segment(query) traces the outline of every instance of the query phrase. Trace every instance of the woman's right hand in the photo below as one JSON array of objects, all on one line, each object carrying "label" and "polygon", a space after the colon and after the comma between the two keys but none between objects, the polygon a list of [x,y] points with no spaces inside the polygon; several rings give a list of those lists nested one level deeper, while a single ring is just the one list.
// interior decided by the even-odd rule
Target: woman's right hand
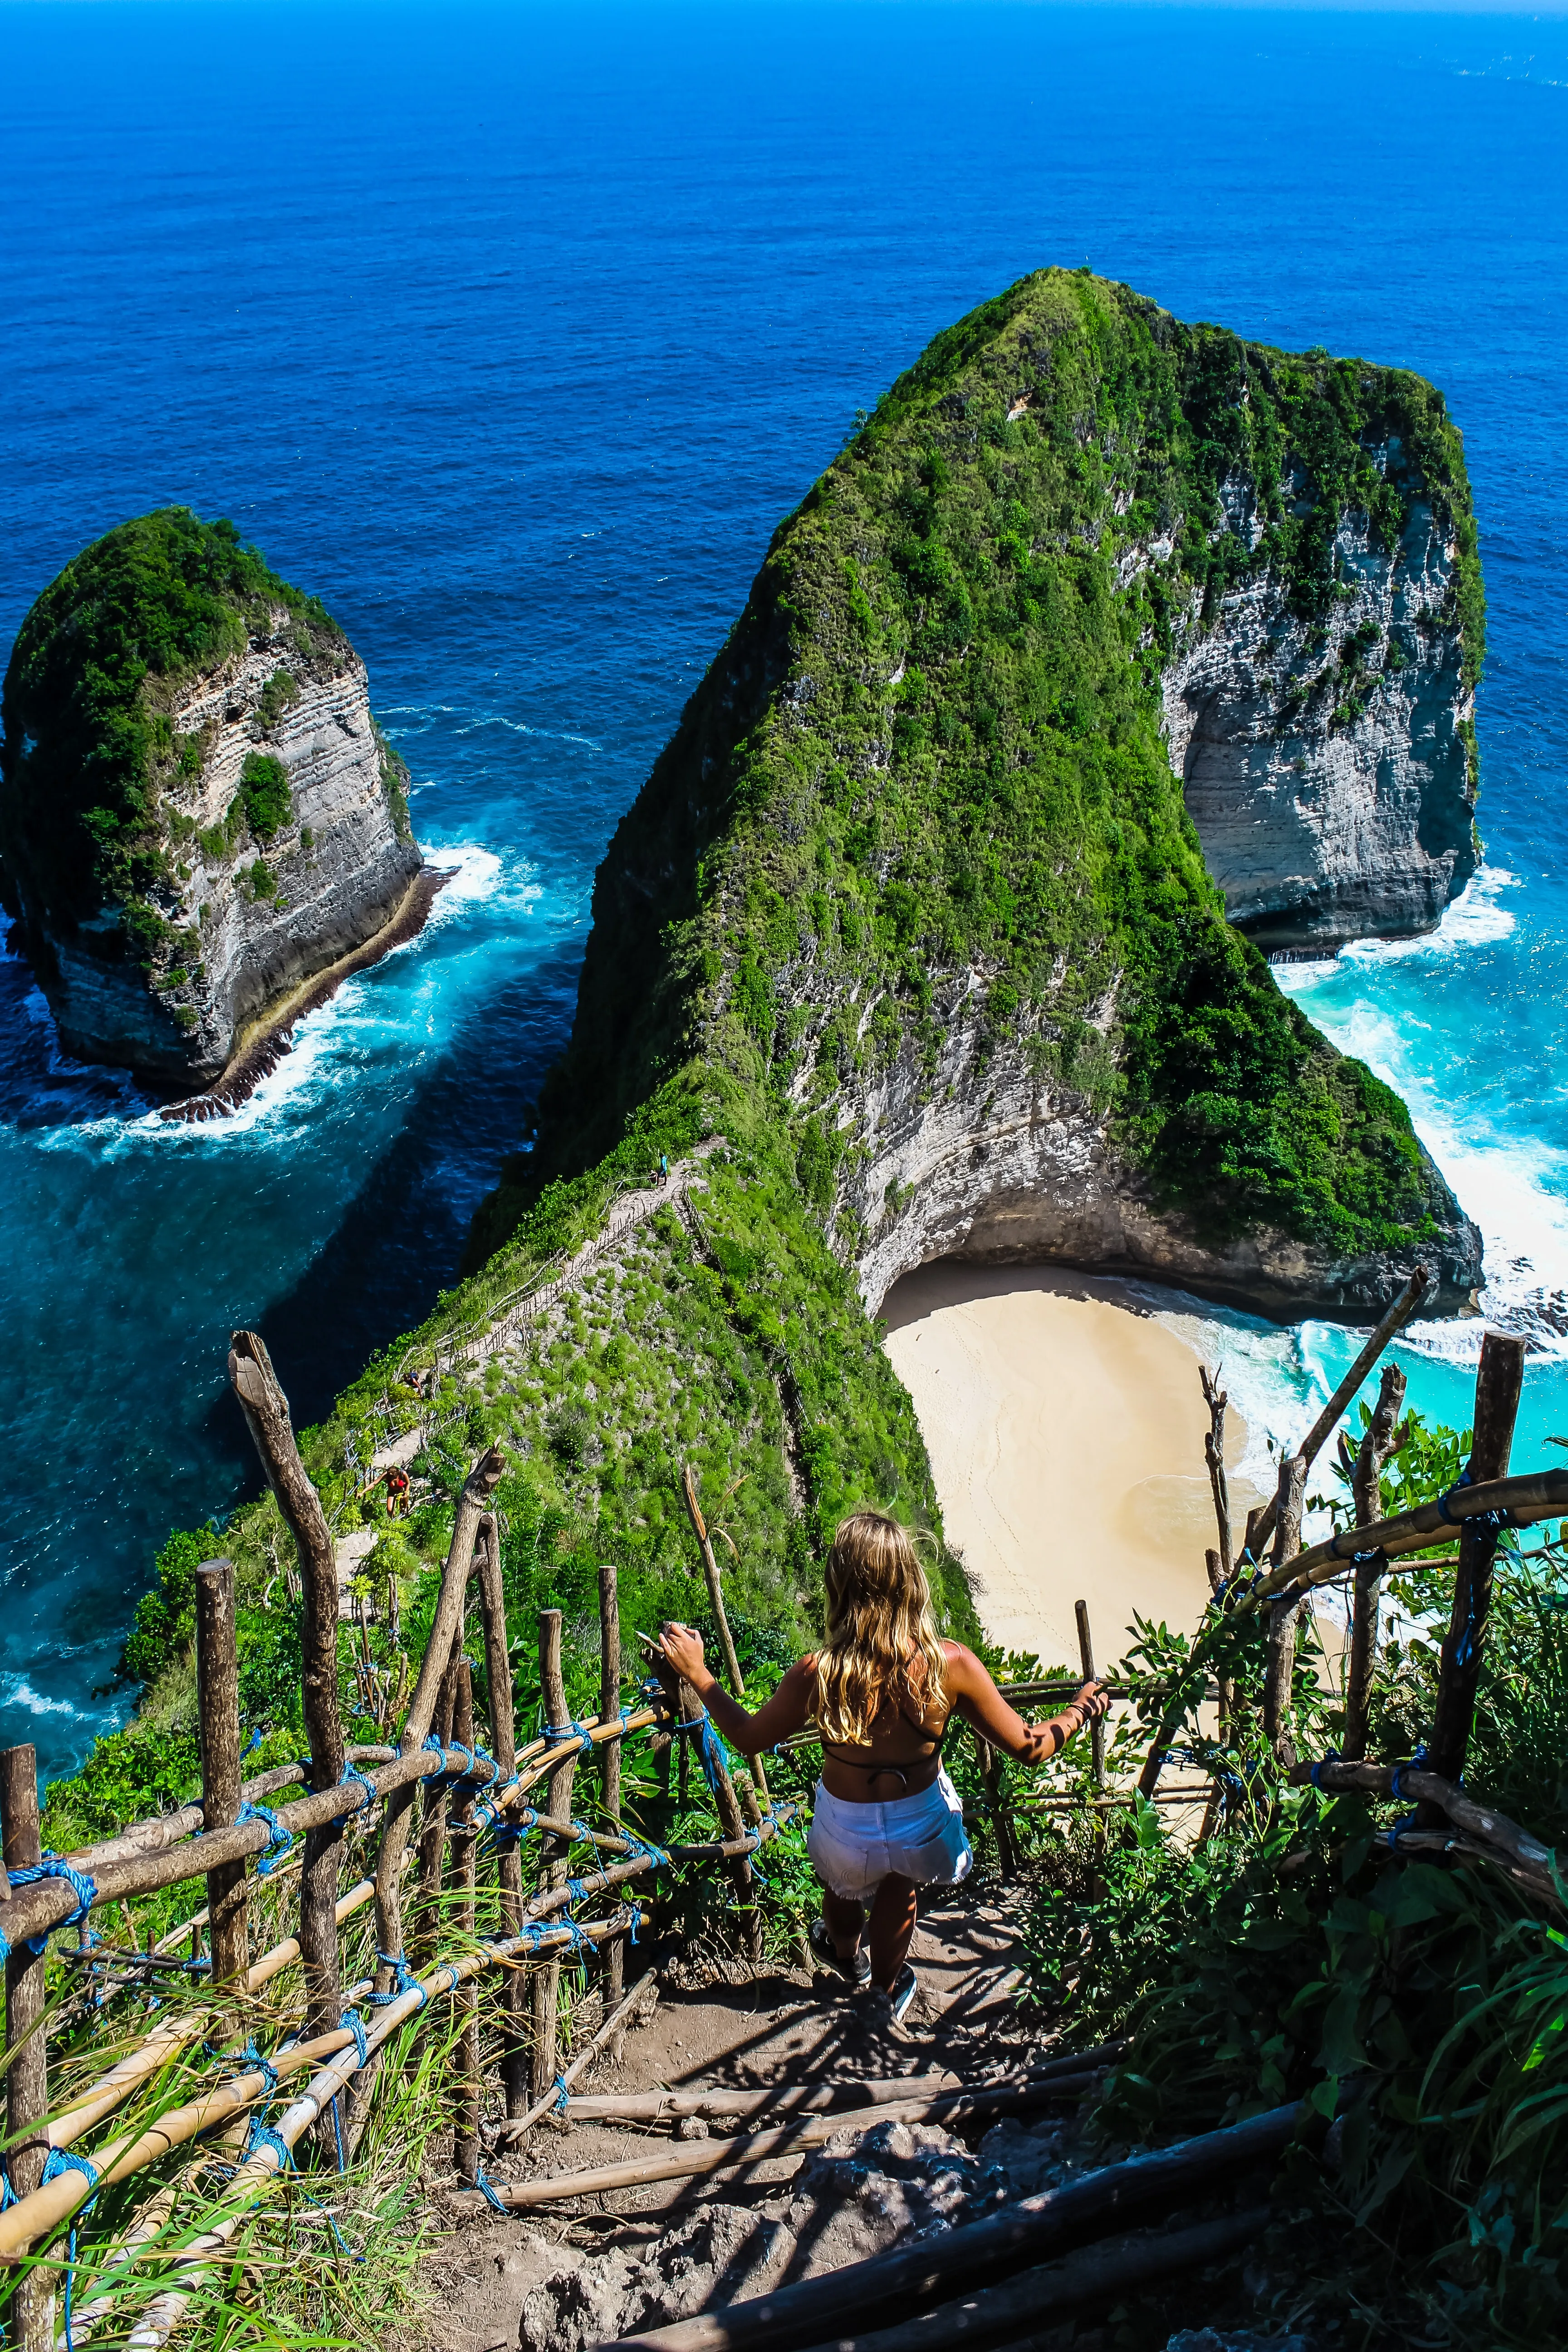
[{"label": "woman's right hand", "polygon": [[1081,1721],[1088,1723],[1101,1717],[1108,1712],[1110,1701],[1101,1684],[1096,1679],[1085,1683],[1076,1694],[1070,1705],[1080,1716]]}]

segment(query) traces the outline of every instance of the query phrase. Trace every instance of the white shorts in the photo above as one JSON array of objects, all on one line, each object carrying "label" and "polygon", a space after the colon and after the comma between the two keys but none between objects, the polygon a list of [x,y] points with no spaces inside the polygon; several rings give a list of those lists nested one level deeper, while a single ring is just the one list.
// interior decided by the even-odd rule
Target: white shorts
[{"label": "white shorts", "polygon": [[954,1886],[967,1875],[973,1858],[963,1830],[961,1801],[944,1768],[930,1788],[889,1803],[857,1803],[837,1798],[818,1781],[806,1852],[817,1876],[831,1892],[848,1901],[870,1896],[883,1878],[896,1874],[921,1885]]}]

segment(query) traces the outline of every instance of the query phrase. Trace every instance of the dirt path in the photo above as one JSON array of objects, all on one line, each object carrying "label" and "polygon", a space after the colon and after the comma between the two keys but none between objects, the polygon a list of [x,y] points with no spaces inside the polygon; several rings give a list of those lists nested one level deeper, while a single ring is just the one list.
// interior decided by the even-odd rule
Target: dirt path
[{"label": "dirt path", "polygon": [[[834,1978],[776,1968],[752,1976],[736,1966],[733,1981],[683,1985],[661,1973],[661,1991],[648,2021],[626,2034],[618,2067],[608,2051],[576,2089],[599,2094],[667,2088],[754,2088],[781,2084],[849,2082],[949,2070],[966,2084],[1010,2070],[1041,2048],[1041,2035],[1020,2018],[1013,2000],[1022,1967],[1012,1890],[988,1885],[923,1916],[912,1951],[922,1990],[901,2026],[890,2026],[885,2003],[854,1996]],[[520,2344],[524,2296],[578,2252],[581,2260],[644,2249],[705,2206],[775,2212],[806,2158],[757,2163],[743,2176],[651,2184],[505,2219],[493,2213],[460,2218],[445,2207],[446,2229],[426,2270],[431,2305],[413,2342],[424,2352],[510,2352]],[[484,2160],[492,2179],[514,2180],[620,2161],[669,2146],[668,2125],[634,2127],[587,2120],[564,2128],[539,2126],[520,2152],[491,2145]],[[763,2289],[740,2277],[729,2281],[727,2298]]]}]

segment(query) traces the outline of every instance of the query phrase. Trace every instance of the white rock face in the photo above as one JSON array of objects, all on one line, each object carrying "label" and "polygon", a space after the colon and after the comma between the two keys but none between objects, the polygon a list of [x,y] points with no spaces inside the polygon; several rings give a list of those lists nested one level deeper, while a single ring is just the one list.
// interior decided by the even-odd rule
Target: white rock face
[{"label": "white rock face", "polygon": [[[199,775],[163,797],[174,878],[153,901],[177,935],[149,976],[132,961],[102,961],[68,939],[54,943],[59,979],[48,991],[66,1049],[89,1060],[126,1063],[174,1080],[210,1085],[260,1019],[285,996],[386,926],[401,906],[422,864],[409,835],[397,768],[373,729],[364,665],[342,644],[337,668],[299,651],[288,613],[277,611],[269,638],[253,638],[244,657],[186,687],[171,709],[176,740],[197,737],[204,751]],[[260,840],[236,811],[246,758],[255,752],[278,759],[287,773],[290,810],[272,838]],[[279,672],[291,681],[297,698],[280,709]],[[274,715],[268,725],[261,705],[270,679]]]},{"label": "white rock face", "polygon": [[[1329,952],[1354,938],[1429,930],[1476,868],[1473,776],[1464,730],[1472,716],[1451,602],[1456,551],[1436,530],[1429,505],[1414,503],[1395,563],[1371,541],[1365,516],[1344,517],[1335,545],[1344,588],[1321,632],[1291,614],[1282,581],[1267,572],[1223,600],[1206,625],[1190,604],[1162,684],[1169,755],[1229,916],[1266,949]],[[1238,511],[1230,523],[1256,544],[1256,523]]]},{"label": "white rock face", "polygon": [[938,1067],[927,1076],[906,1053],[868,1087],[854,1134],[866,1151],[841,1196],[867,1236],[856,1254],[856,1272],[868,1310],[874,1314],[895,1280],[918,1265],[949,1256],[984,1263],[1058,1263],[1184,1286],[1289,1320],[1314,1312],[1355,1321],[1373,1318],[1419,1259],[1432,1267],[1444,1307],[1463,1306],[1482,1277],[1480,1236],[1432,1169],[1447,1231],[1404,1254],[1334,1260],[1284,1234],[1259,1230],[1221,1249],[1202,1243],[1186,1216],[1153,1206],[1142,1181],[1110,1148],[1106,1123],[1084,1096],[1030,1076],[1026,1040],[1011,1040],[987,1054],[980,1018],[978,978],[936,1008],[943,1041]]}]

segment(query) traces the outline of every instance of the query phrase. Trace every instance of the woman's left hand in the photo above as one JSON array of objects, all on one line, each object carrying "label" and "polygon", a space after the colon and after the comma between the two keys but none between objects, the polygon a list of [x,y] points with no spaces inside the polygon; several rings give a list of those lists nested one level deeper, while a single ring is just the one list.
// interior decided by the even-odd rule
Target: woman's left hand
[{"label": "woman's left hand", "polygon": [[706,1672],[704,1647],[701,1636],[691,1628],[671,1622],[662,1627],[659,1644],[662,1654],[679,1675],[700,1690],[709,1678]]}]

